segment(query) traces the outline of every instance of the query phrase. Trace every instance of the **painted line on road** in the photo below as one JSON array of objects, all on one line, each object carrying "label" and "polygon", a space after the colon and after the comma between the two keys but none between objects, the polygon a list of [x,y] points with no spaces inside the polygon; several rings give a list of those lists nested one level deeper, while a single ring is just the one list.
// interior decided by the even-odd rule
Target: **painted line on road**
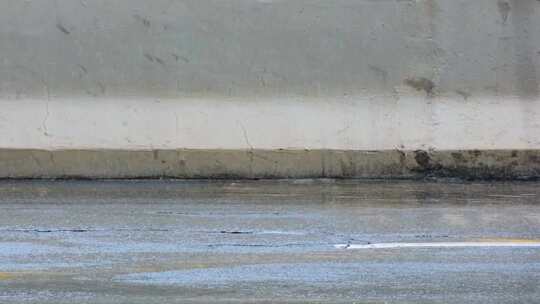
[{"label": "painted line on road", "polygon": [[497,242],[435,242],[413,243],[385,243],[363,244],[341,244],[335,245],[335,248],[340,249],[383,249],[406,248],[468,248],[472,247],[485,248],[495,247],[524,248],[540,248],[540,241],[532,241],[521,240],[517,241]]},{"label": "painted line on road", "polygon": [[3,280],[9,280],[14,278],[15,276],[14,274],[5,272],[0,272],[0,281]]}]

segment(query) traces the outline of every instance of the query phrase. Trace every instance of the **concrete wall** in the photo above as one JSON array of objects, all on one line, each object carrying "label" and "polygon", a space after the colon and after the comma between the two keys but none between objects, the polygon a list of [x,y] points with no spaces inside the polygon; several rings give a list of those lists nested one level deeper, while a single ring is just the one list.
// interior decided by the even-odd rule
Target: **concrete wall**
[{"label": "concrete wall", "polygon": [[[13,151],[94,150],[136,151],[164,150],[239,151],[333,151],[393,151],[443,151],[503,151],[501,155],[511,155],[514,150],[534,152],[540,149],[540,4],[537,0],[288,0],[48,0],[36,1],[0,0],[0,148],[13,158]],[[527,157],[519,160],[519,165],[534,168],[525,173],[503,159],[499,162],[487,161],[489,168],[511,170],[513,176],[535,176],[537,164]],[[8,169],[0,166],[0,176],[67,176],[52,169],[46,171]],[[164,170],[133,170],[131,177],[169,175]],[[387,176],[367,169],[351,176]],[[295,166],[278,157],[279,163],[291,173]],[[295,174],[272,174],[263,170],[259,176],[287,177]],[[324,176],[316,169],[300,176]],[[29,154],[21,153],[20,163],[25,163]],[[86,175],[82,165],[75,175]],[[114,171],[102,176],[115,177]],[[62,162],[52,167],[61,169]]]}]

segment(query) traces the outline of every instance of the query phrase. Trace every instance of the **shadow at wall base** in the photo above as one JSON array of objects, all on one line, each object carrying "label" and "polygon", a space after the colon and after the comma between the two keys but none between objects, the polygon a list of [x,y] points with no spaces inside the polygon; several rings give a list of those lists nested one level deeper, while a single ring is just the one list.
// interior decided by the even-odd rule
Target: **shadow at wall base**
[{"label": "shadow at wall base", "polygon": [[193,179],[272,179],[333,178],[400,179],[443,178],[455,178],[467,180],[533,180],[540,178],[540,150],[486,150],[406,151],[396,150],[374,151],[312,150],[163,150],[143,151],[121,150],[36,150],[0,149],[0,179],[107,179],[166,178]]}]

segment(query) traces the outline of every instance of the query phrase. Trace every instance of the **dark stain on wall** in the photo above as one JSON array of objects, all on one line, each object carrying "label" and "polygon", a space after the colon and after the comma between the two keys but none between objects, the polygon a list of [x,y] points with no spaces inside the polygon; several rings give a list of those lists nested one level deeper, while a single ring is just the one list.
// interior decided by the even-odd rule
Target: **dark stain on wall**
[{"label": "dark stain on wall", "polygon": [[503,25],[504,24],[506,24],[508,19],[509,14],[511,10],[511,7],[508,1],[502,0],[498,0],[497,4],[499,13],[500,13]]},{"label": "dark stain on wall", "polygon": [[66,35],[70,35],[72,33],[63,25],[64,24],[58,23],[56,24],[56,28],[64,34]]},{"label": "dark stain on wall", "polygon": [[404,81],[406,85],[415,89],[418,91],[424,91],[428,97],[433,97],[434,95],[435,85],[433,81],[429,79],[422,77],[418,77],[420,78],[409,78]]}]

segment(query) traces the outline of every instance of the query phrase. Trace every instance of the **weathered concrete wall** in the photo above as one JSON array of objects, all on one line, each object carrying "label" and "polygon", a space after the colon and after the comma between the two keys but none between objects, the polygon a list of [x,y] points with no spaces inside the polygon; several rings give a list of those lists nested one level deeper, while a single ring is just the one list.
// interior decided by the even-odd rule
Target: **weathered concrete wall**
[{"label": "weathered concrete wall", "polygon": [[[0,146],[10,157],[1,160],[0,176],[64,176],[62,164],[29,170],[6,165],[16,149],[67,150],[77,154],[89,150],[132,151],[199,149],[203,151],[231,150],[241,154],[256,150],[272,151],[287,150],[293,155],[306,149],[320,151],[349,151],[363,155],[364,151],[443,151],[449,156],[456,150],[500,150],[503,156],[515,150],[531,153],[540,149],[540,2],[536,0],[220,0],[79,0],[51,0],[35,1],[0,0]],[[320,168],[295,173],[295,158],[288,159],[278,156],[280,174],[262,170],[257,174],[203,170],[207,176],[322,176]],[[529,176],[536,171],[534,163],[500,158],[489,165],[503,170],[511,163],[522,168],[530,163],[532,169],[512,171],[511,176]],[[171,175],[164,168],[143,166],[127,176]],[[107,176],[126,176],[125,171],[84,171],[82,165],[70,175]],[[356,173],[341,176],[394,176],[362,169]],[[116,157],[101,160],[113,168],[120,168],[121,160]],[[16,163],[23,164],[26,157],[24,152]],[[175,170],[177,176],[192,176]]]},{"label": "weathered concrete wall", "polygon": [[184,178],[192,179],[203,178],[227,179],[296,178],[400,178],[451,177],[465,179],[490,179],[504,180],[517,179],[526,180],[537,179],[540,175],[540,151],[515,150],[511,151],[502,150],[466,151],[461,150],[449,151],[384,151],[294,150],[219,150],[156,150],[152,151],[114,150],[58,150],[54,151],[32,150],[0,150],[0,176],[7,178]]},{"label": "weathered concrete wall", "polygon": [[446,98],[426,100],[421,96],[403,96],[398,99],[359,96],[350,98],[329,98],[217,99],[188,98],[170,99],[53,99],[47,102],[40,100],[11,100],[2,102],[0,137],[0,146],[7,148],[38,149],[111,149],[134,150],[172,149],[283,149],[394,150],[411,150],[538,149],[540,145],[540,102],[536,100],[524,101],[514,97],[473,99],[469,100]]},{"label": "weathered concrete wall", "polygon": [[46,97],[117,96],[159,98],[185,96],[322,96],[395,94],[396,87],[415,87],[432,95],[447,94],[462,97],[505,95],[538,97],[540,30],[540,3],[536,0],[284,0],[116,0],[48,0],[36,1],[2,0],[0,4],[1,97]]}]

